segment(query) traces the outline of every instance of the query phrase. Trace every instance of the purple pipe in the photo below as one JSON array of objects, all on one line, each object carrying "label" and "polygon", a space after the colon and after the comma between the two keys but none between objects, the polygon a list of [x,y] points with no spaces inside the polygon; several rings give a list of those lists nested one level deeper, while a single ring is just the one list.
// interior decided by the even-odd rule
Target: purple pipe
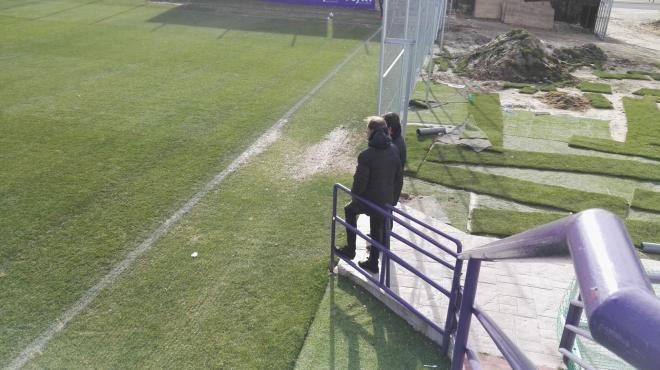
[{"label": "purple pipe", "polygon": [[458,258],[489,260],[571,256],[575,270],[591,333],[596,341],[639,369],[658,369],[660,362],[660,300],[655,296],[648,277],[642,266],[623,223],[618,217],[603,209],[590,209],[554,222],[460,254]]}]

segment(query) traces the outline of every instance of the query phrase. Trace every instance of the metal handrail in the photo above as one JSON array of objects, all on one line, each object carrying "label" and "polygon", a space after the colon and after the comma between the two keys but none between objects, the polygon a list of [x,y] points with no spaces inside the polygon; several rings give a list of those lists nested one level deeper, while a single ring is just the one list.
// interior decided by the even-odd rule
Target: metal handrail
[{"label": "metal handrail", "polygon": [[[654,294],[649,278],[643,268],[622,221],[612,213],[601,209],[591,209],[460,254],[459,259],[469,260],[460,311],[451,369],[461,369],[464,360],[468,334],[474,303],[481,261],[493,261],[511,259],[534,259],[552,257],[571,257],[591,333],[595,341],[639,369],[656,369],[660,361],[660,301]],[[529,369],[524,360],[506,358],[513,368]],[[504,343],[501,339],[491,336],[498,346],[504,346],[507,352],[516,348],[514,343]],[[573,361],[573,357],[565,353],[573,346],[562,338],[561,353]],[[577,324],[566,319],[568,326]],[[583,311],[579,307],[573,306],[578,311]]]},{"label": "metal handrail", "polygon": [[[357,270],[370,281],[427,324],[442,336],[442,354],[447,354],[451,333],[455,326],[455,322],[457,302],[460,296],[460,276],[462,268],[462,261],[455,258],[462,249],[461,242],[404,212],[393,207],[382,208],[370,201],[352,193],[350,189],[340,184],[335,184],[333,188],[333,210],[331,228],[331,241],[330,266],[334,266],[334,258],[338,257]],[[391,260],[411,272],[441,293],[449,298],[449,303],[444,328],[440,327],[389,288],[389,264]],[[454,266],[424,250],[423,253],[453,272],[452,286],[450,290],[446,289],[406,262],[389,249],[389,238],[392,236],[414,249],[420,251],[420,248],[406,240],[400,235],[391,231],[390,226],[390,219],[449,255],[456,260]],[[366,241],[383,254],[381,274],[380,279],[376,279],[372,275],[361,268],[351,260],[335,252],[337,223]],[[385,236],[384,244],[376,241],[348,223],[342,218],[337,216],[337,209],[338,191],[342,191],[371,208],[371,210],[384,218],[385,226]],[[456,245],[456,251],[453,251],[406,222],[406,220],[415,222],[419,225],[452,242]]]}]

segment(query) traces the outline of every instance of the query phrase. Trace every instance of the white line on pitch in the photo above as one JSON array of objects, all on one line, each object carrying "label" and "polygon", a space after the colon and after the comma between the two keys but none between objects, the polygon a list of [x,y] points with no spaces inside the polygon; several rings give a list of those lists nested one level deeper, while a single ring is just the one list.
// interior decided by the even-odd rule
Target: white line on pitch
[{"label": "white line on pitch", "polygon": [[245,164],[250,160],[262,152],[279,138],[281,129],[291,117],[297,111],[332,78],[360,51],[362,47],[373,39],[380,31],[380,29],[375,32],[341,62],[322,80],[304,96],[272,126],[226,168],[205,185],[203,189],[198,192],[164,222],[145,240],[135,249],[128,253],[124,260],[122,261],[92,287],[85,292],[80,299],[69,308],[45,331],[25,348],[5,369],[10,370],[20,369],[31,359],[42,351],[46,344],[74,318],[84,310],[100,293],[104,289],[109,286],[129,267],[133,264],[135,260],[147,251],[203,199],[207,195],[216,188],[229,175]]}]

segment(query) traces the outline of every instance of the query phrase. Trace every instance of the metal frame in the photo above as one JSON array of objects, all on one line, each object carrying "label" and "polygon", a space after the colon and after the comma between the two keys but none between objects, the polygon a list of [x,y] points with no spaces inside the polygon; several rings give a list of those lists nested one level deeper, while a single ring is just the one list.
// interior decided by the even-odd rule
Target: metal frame
[{"label": "metal frame", "polygon": [[601,39],[605,39],[610,18],[611,12],[613,5],[613,0],[601,0],[600,3],[597,15],[597,17],[594,29],[594,33]]},{"label": "metal frame", "polygon": [[[554,222],[489,244],[460,254],[459,259],[469,260],[463,295],[460,305],[459,319],[452,361],[452,370],[462,369],[465,355],[470,353],[466,348],[472,314],[478,318],[513,369],[535,369],[533,365],[506,335],[474,305],[481,261],[495,261],[509,259],[534,259],[554,257],[572,257],[582,300],[576,300],[571,303],[559,350],[567,361],[572,361],[586,369],[595,368],[571,352],[576,335],[591,339],[614,353],[638,369],[646,370],[657,369],[660,359],[660,302],[653,291],[649,277],[644,270],[622,222],[618,217],[605,210],[591,209]],[[586,314],[589,326],[589,331],[576,327],[583,309]]]},{"label": "metal frame", "polygon": [[[463,262],[456,257],[462,252],[462,244],[459,240],[433,227],[397,208],[390,206],[383,208],[361,197],[354,194],[346,187],[340,184],[335,184],[333,188],[333,198],[330,247],[330,270],[334,269],[336,256],[365,276],[369,281],[380,288],[404,307],[422,320],[442,336],[442,344],[441,351],[443,355],[447,355],[451,336],[456,324],[457,303],[461,296],[460,291],[460,279]],[[449,302],[444,328],[440,327],[428,317],[417,310],[408,302],[390,289],[389,279],[390,265],[393,261],[411,272],[434,289],[447,297]],[[444,255],[448,255],[456,262],[452,265],[428,251],[422,252],[443,267],[453,271],[452,286],[448,288],[441,286],[398,256],[389,249],[389,239],[393,237],[416,250],[422,250],[405,237],[391,230],[391,222],[400,225],[439,249]],[[379,250],[383,254],[379,278],[375,278],[372,274],[364,270],[351,260],[335,253],[336,241],[336,227],[337,223],[353,232]],[[354,200],[362,202],[384,218],[385,228],[385,243],[382,244],[372,239],[337,215],[337,204],[339,192],[347,193]],[[448,240],[453,245],[453,249],[439,242],[438,237]]]}]

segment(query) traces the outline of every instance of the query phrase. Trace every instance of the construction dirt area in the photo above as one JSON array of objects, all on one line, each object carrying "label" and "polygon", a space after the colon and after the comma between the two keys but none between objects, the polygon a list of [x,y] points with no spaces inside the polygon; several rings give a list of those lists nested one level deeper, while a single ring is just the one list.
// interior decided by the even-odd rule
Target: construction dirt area
[{"label": "construction dirt area", "polygon": [[[435,51],[438,56],[447,60],[449,68],[435,68],[433,75],[434,81],[481,92],[498,91],[503,109],[532,111],[540,114],[565,115],[609,121],[612,140],[624,141],[626,136],[626,119],[622,99],[642,89],[655,90],[660,89],[660,83],[657,79],[660,72],[660,12],[656,10],[619,8],[613,8],[607,38],[603,40],[577,26],[556,22],[553,30],[528,28],[529,37],[516,32],[517,26],[502,23],[498,21],[453,16],[449,19],[444,37],[444,49]],[[608,109],[599,109],[590,105],[580,94],[588,90],[578,88],[581,82],[610,85],[611,90],[605,94],[611,105]],[[639,70],[647,75],[637,79],[604,77],[602,73],[627,75]],[[520,83],[536,84],[530,90],[518,90]],[[512,50],[523,54],[516,56],[505,56]],[[498,67],[507,74],[497,76]],[[519,85],[510,86],[506,82],[513,82]],[[550,90],[542,89],[552,83]],[[576,97],[574,105],[570,101],[572,97]]]}]

